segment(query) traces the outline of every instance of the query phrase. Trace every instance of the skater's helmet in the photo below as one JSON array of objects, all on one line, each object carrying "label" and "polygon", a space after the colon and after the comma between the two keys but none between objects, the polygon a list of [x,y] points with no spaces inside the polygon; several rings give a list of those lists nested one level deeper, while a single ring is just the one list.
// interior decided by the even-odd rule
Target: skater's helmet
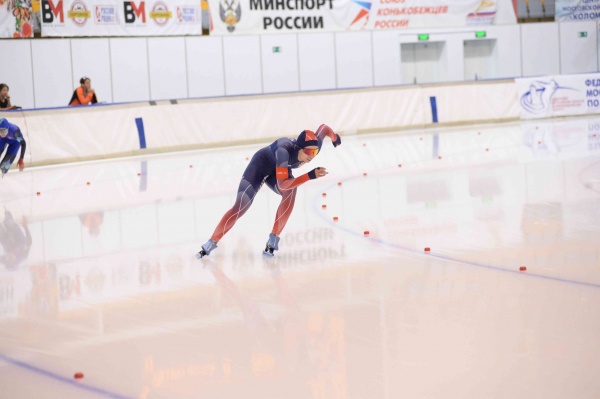
[{"label": "skater's helmet", "polygon": [[322,141],[318,139],[315,133],[309,130],[305,130],[301,132],[296,141],[296,145],[301,148],[305,148],[311,146],[317,146],[320,151],[322,145]]},{"label": "skater's helmet", "polygon": [[8,134],[9,124],[8,120],[5,118],[0,118],[0,136],[3,137],[7,134]]}]

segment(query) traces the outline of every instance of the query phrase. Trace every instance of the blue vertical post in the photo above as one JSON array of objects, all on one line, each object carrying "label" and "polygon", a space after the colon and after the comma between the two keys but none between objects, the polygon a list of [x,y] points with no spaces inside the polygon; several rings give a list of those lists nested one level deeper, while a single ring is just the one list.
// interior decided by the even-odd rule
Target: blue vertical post
[{"label": "blue vertical post", "polygon": [[[138,132],[139,139],[140,145],[140,149],[146,149],[146,143],[144,127],[142,118],[136,118],[135,120]],[[143,160],[141,164],[141,176],[139,188],[139,192],[147,190],[147,161]]]},{"label": "blue vertical post", "polygon": [[[435,96],[431,96],[430,99],[431,110],[432,116],[432,122],[435,124],[439,123],[438,122],[437,104]],[[433,156],[432,154],[433,159],[434,159],[438,158],[439,154],[439,135],[440,134],[436,133],[433,136]]]},{"label": "blue vertical post", "polygon": [[135,120],[138,132],[139,139],[140,143],[140,149],[145,149],[146,147],[146,142],[144,128],[143,122],[142,118],[136,118]]},{"label": "blue vertical post", "polygon": [[438,117],[437,108],[436,97],[431,95],[430,100],[432,116],[432,122],[434,123],[438,123]]}]

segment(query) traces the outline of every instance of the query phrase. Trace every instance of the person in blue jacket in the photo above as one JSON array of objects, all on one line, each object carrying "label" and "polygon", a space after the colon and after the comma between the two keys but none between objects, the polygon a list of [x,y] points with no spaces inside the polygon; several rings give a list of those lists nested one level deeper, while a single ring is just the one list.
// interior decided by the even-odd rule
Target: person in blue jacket
[{"label": "person in blue jacket", "polygon": [[6,147],[6,152],[0,163],[0,170],[2,173],[2,177],[7,173],[20,150],[20,156],[17,164],[20,172],[24,170],[24,156],[26,148],[26,142],[18,126],[11,123],[5,118],[0,118],[0,154],[1,156]]}]

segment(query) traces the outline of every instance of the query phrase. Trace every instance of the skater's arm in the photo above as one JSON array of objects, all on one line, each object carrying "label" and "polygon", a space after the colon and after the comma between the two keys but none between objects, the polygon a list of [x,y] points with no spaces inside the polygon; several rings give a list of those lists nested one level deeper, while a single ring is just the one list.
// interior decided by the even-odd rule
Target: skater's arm
[{"label": "skater's arm", "polygon": [[24,167],[24,157],[26,149],[26,142],[20,130],[18,130],[15,134],[15,138],[19,141],[20,145],[20,156],[18,161],[17,164],[19,168],[19,171],[23,171]]},{"label": "skater's arm", "polygon": [[341,137],[334,132],[333,131],[330,127],[325,124],[322,124],[318,129],[316,133],[317,136],[320,141],[324,140],[325,136],[329,137],[332,141],[335,148],[336,147],[341,144]]},{"label": "skater's arm", "polygon": [[[19,159],[21,160],[25,157],[24,156],[26,149],[26,142],[25,140],[19,132],[20,138],[16,139],[20,142],[20,155]],[[15,136],[16,138],[16,133]]]},{"label": "skater's arm", "polygon": [[284,191],[288,190],[293,189],[301,185],[310,180],[316,179],[324,176],[328,173],[324,167],[318,167],[307,173],[297,178],[279,179],[280,173],[282,177],[284,176],[288,176],[288,168],[282,169],[277,171],[277,183],[280,191]]},{"label": "skater's arm", "polygon": [[303,175],[296,178],[290,177],[289,164],[289,155],[288,151],[283,148],[279,148],[275,153],[276,161],[276,173],[277,185],[280,191],[285,191],[293,189],[311,179],[308,173]]},{"label": "skater's arm", "polygon": [[309,175],[310,172],[306,174],[300,176],[296,178],[289,178],[288,168],[281,168],[277,167],[276,170],[277,184],[280,191],[285,191],[293,189],[303,184],[311,179]]}]

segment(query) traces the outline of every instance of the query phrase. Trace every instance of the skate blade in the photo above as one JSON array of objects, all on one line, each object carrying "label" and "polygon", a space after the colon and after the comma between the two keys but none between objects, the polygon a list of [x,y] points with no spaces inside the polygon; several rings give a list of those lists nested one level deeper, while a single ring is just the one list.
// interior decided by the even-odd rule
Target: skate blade
[{"label": "skate blade", "polygon": [[263,256],[265,256],[269,258],[273,258],[274,257],[274,253],[272,253],[268,251],[263,251]]}]

